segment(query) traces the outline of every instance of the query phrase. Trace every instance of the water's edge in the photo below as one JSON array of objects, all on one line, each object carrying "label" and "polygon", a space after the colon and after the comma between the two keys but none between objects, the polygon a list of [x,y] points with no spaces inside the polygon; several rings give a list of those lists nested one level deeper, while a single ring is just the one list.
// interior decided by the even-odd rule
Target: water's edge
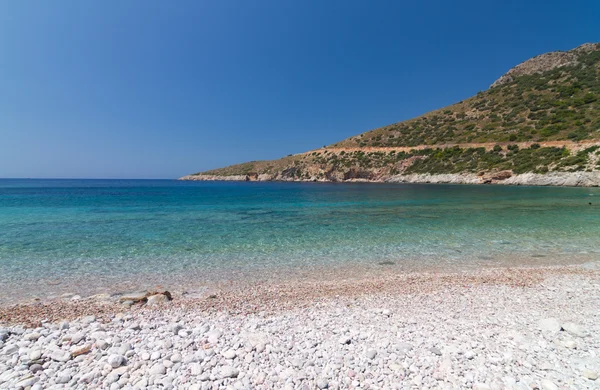
[{"label": "water's edge", "polygon": [[599,188],[583,188],[398,184],[394,183],[364,184],[248,182],[29,180],[3,180],[0,184],[0,289],[5,292],[0,303],[70,294],[84,296],[137,290],[159,285],[172,290],[201,290],[247,282],[257,285],[285,284],[291,281],[322,283],[350,278],[378,280],[386,275],[433,271],[468,272],[490,267],[535,266],[555,266],[600,260],[600,213]]},{"label": "water's edge", "polygon": [[[479,175],[472,173],[442,174],[415,174],[386,176],[376,179],[352,179],[337,181],[319,178],[318,182],[354,182],[377,183],[402,183],[425,184],[487,184],[510,185],[537,186],[591,187],[600,187],[600,172],[552,172],[545,174],[528,173],[513,175],[507,178],[501,175]],[[181,177],[177,180],[190,181],[273,181],[306,182],[311,180],[302,179],[280,178],[265,174],[259,175],[234,175],[230,176],[208,175],[189,175]]]}]

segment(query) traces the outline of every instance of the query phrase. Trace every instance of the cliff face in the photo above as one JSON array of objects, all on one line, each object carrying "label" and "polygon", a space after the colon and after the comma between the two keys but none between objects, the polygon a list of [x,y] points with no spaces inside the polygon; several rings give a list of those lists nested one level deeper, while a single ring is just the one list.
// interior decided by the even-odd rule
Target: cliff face
[{"label": "cliff face", "polygon": [[569,51],[542,54],[514,67],[492,84],[490,89],[464,101],[410,120],[393,124],[364,133],[323,148],[271,161],[255,161],[185,176],[184,180],[313,181],[383,181],[495,183],[545,185],[598,185],[597,173],[600,169],[600,44],[585,44]]}]

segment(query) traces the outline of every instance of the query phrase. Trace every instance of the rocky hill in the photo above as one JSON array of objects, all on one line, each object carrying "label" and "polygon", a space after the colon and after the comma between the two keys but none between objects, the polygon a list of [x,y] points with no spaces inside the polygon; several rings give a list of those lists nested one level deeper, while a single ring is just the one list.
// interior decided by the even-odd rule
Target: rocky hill
[{"label": "rocky hill", "polygon": [[600,185],[600,44],[585,44],[567,52],[553,52],[540,55],[516,66],[498,79],[488,90],[468,99],[410,120],[393,124],[363,133],[324,148],[272,161],[251,162],[187,176],[182,179],[191,180],[283,180],[306,181],[423,181],[508,183],[517,184]]},{"label": "rocky hill", "polygon": [[530,75],[547,72],[559,67],[570,66],[575,66],[579,64],[579,58],[583,55],[588,54],[598,49],[596,44],[588,43],[566,52],[557,51],[543,54],[532,58],[514,67],[492,84],[491,88],[499,86],[514,81],[517,77],[525,75]]}]

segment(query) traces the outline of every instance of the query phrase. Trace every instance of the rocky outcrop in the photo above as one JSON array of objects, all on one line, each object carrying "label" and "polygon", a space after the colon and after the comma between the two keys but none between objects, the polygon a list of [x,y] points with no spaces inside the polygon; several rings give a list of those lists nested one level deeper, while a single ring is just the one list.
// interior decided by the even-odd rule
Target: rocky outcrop
[{"label": "rocky outcrop", "polygon": [[[483,174],[468,173],[446,174],[403,174],[378,177],[375,172],[362,171],[358,172],[350,171],[345,173],[338,171],[327,172],[324,178],[299,179],[289,175],[281,175],[273,176],[265,174],[259,175],[255,181],[282,181],[305,182],[313,181],[326,182],[373,182],[451,184],[493,184],[516,185],[543,186],[596,187],[600,187],[600,171],[588,172],[550,172],[545,174],[527,173],[514,175],[511,171],[490,172]],[[221,176],[204,176],[198,180],[195,175],[193,179],[181,178],[181,180],[196,180],[217,181],[224,180]],[[226,180],[249,181],[247,176],[229,176]]]},{"label": "rocky outcrop", "polygon": [[388,178],[384,181],[392,183],[420,183],[443,184],[483,184],[484,182],[481,176],[469,173],[462,173],[458,174],[419,174],[395,175]]},{"label": "rocky outcrop", "polygon": [[271,181],[273,179],[272,175],[268,174],[259,174],[257,180],[260,181]]},{"label": "rocky outcrop", "polygon": [[376,180],[376,177],[375,177],[373,172],[368,170],[362,170],[354,168],[352,168],[343,174],[343,179],[344,181],[353,180]]},{"label": "rocky outcrop", "polygon": [[579,56],[593,50],[597,50],[597,44],[587,43],[576,48],[565,52],[559,51],[551,52],[539,55],[528,60],[516,66],[503,75],[490,86],[494,87],[511,82],[517,77],[524,75],[529,75],[537,73],[541,73],[555,69],[555,68],[577,64]]},{"label": "rocky outcrop", "polygon": [[559,186],[582,187],[596,187],[600,186],[600,172],[552,172],[544,174],[529,173],[507,176],[507,170],[501,173],[482,176],[468,173],[450,174],[422,174],[398,175],[389,177],[385,182],[406,183],[427,183],[450,184],[493,184],[516,185],[541,186]]},{"label": "rocky outcrop", "polygon": [[515,185],[555,186],[589,187],[596,187],[600,186],[600,172],[597,171],[593,172],[552,172],[545,174],[526,173],[524,174],[516,175],[502,182],[502,184]]},{"label": "rocky outcrop", "polygon": [[178,180],[191,181],[249,181],[249,177],[246,175],[233,175],[229,176],[209,175],[186,175]]}]

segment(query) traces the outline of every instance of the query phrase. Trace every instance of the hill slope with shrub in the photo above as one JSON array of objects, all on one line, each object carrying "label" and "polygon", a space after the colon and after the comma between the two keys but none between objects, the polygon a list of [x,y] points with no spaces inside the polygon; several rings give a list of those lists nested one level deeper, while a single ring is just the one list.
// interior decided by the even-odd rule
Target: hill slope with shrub
[{"label": "hill slope with shrub", "polygon": [[320,149],[271,161],[255,161],[187,176],[183,179],[205,180],[229,178],[239,180],[289,180],[334,181],[357,180],[385,181],[396,175],[476,173],[479,177],[506,177],[527,173],[546,174],[550,172],[597,172],[600,168],[600,44],[586,44],[566,52],[546,53],[519,64],[497,80],[489,89],[461,102],[410,120],[375,129]]}]

